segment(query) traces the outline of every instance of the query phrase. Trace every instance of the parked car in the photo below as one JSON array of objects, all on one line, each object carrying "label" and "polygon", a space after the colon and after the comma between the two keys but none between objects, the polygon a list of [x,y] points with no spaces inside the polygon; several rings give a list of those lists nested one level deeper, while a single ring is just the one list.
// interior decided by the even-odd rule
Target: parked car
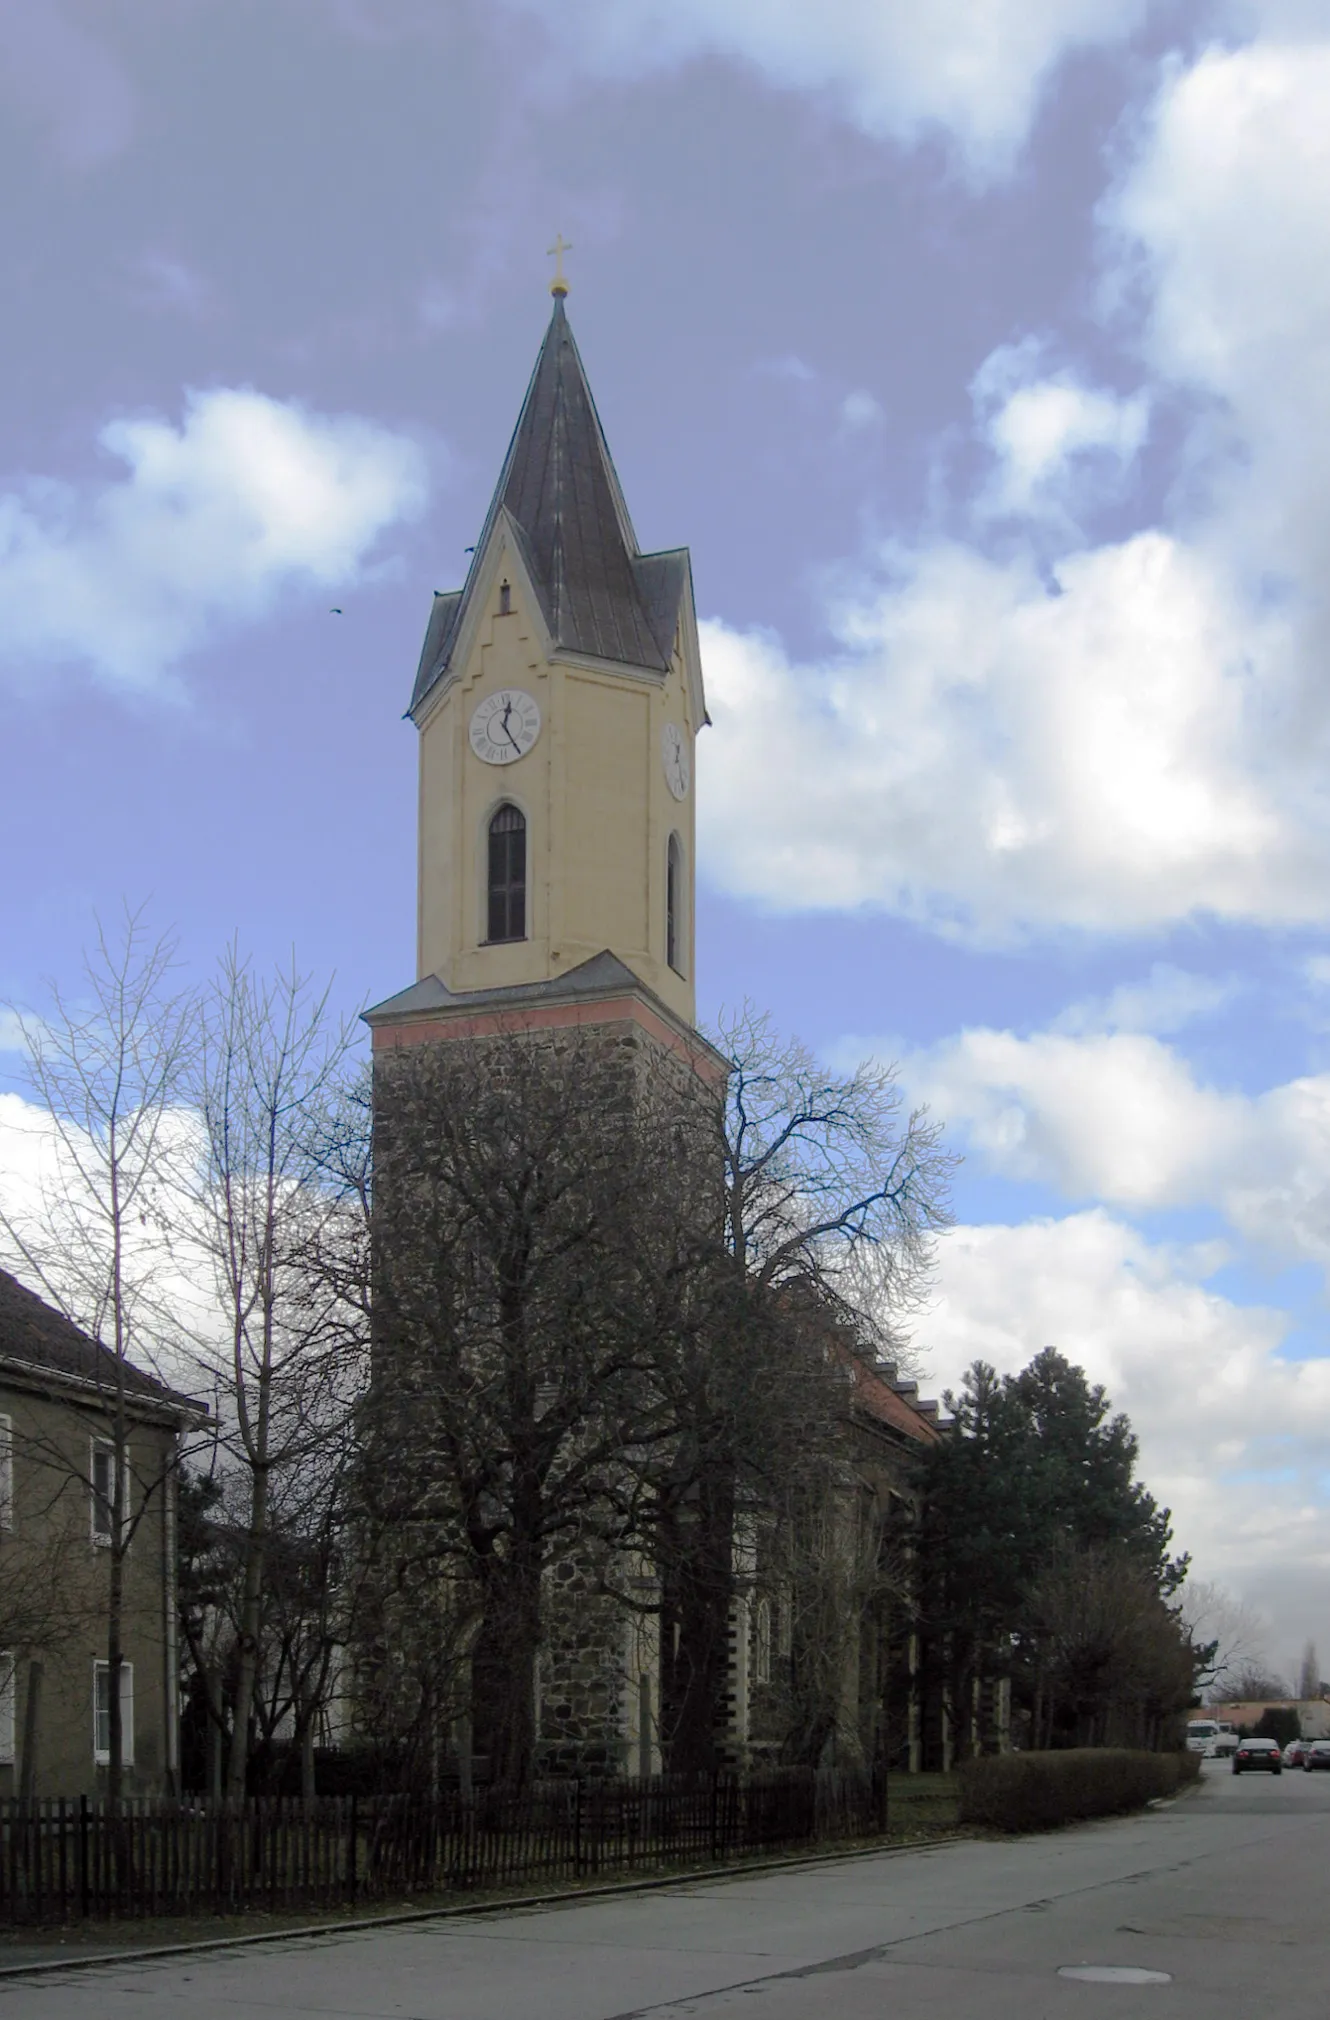
[{"label": "parked car", "polygon": [[1305,1771],[1330,1770],[1330,1740],[1316,1740],[1307,1744],[1304,1752],[1303,1767]]},{"label": "parked car", "polygon": [[1300,1737],[1289,1742],[1284,1749],[1283,1756],[1283,1765],[1287,1768],[1295,1768],[1304,1766],[1304,1756],[1308,1743]]},{"label": "parked car", "polygon": [[1240,1741],[1233,1755],[1232,1771],[1236,1774],[1252,1769],[1266,1770],[1280,1775],[1283,1763],[1280,1749],[1276,1741],[1266,1738],[1251,1738]]}]

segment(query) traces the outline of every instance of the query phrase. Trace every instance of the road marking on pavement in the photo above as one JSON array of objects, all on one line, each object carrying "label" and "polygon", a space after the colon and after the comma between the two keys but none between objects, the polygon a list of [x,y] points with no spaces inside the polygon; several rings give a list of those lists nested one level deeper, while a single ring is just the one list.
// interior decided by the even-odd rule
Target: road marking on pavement
[{"label": "road marking on pavement", "polygon": [[1090,1983],[1142,1985],[1149,1984],[1163,1984],[1172,1982],[1172,1974],[1138,1967],[1094,1965],[1061,1966],[1057,1973],[1061,1978]]}]

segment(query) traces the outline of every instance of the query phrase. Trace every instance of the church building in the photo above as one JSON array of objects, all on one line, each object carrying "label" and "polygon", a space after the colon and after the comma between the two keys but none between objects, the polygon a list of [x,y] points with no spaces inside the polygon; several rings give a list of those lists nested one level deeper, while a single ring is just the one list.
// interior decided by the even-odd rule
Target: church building
[{"label": "church building", "polygon": [[[571,1027],[623,1034],[717,1101],[726,1085],[727,1062],[695,1027],[695,742],[708,722],[688,549],[641,552],[565,309],[566,282],[556,277],[551,317],[464,585],[435,594],[408,711],[420,737],[416,980],[367,1014],[377,1062],[406,1049],[509,1033],[553,1034]],[[545,1766],[581,1762],[635,1774],[660,1771],[660,1653],[645,1611],[628,1629],[580,1628],[611,1642],[589,1665],[602,1682],[552,1734],[550,1702],[535,1707]],[[736,1540],[736,1596],[731,1637],[727,1746],[737,1759],[761,1755],[763,1693],[781,1626],[756,1590],[751,1552]],[[936,1410],[879,1369],[856,1382],[853,1405],[867,1437],[866,1503],[887,1508],[915,1453],[937,1438]],[[870,1657],[865,1639],[844,1688],[848,1720],[864,1725],[864,1753],[879,1744],[886,1642]],[[578,1657],[576,1621],[552,1621],[536,1684],[558,1674],[563,1699]],[[918,1714],[901,1698],[900,1746],[918,1751]]]}]

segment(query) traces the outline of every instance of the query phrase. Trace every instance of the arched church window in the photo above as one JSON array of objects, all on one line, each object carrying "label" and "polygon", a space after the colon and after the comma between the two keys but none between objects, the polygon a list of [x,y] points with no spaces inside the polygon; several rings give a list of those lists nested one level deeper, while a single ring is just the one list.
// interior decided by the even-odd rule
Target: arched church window
[{"label": "arched church window", "polygon": [[682,849],[678,834],[670,834],[667,853],[666,901],[666,951],[668,965],[677,972],[683,973],[683,894]]},{"label": "arched church window", "polygon": [[488,834],[487,937],[490,942],[520,940],[526,937],[526,821],[520,810],[510,803],[500,806],[490,821]]},{"label": "arched church window", "polygon": [[511,587],[508,581],[504,580],[500,586],[499,615],[511,614]]}]

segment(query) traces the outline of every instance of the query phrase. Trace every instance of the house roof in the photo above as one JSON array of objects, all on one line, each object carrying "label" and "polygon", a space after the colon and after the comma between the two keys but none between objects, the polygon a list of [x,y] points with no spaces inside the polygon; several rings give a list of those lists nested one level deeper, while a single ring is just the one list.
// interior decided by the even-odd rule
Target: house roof
[{"label": "house roof", "polygon": [[492,531],[504,511],[510,516],[555,648],[663,673],[667,670],[690,568],[687,549],[641,554],[561,295],[557,298],[464,589],[435,595],[409,711],[413,713],[447,669]]},{"label": "house roof", "polygon": [[866,1416],[886,1425],[923,1444],[937,1444],[942,1436],[937,1402],[919,1400],[917,1383],[896,1381],[892,1371],[874,1365],[856,1353],[850,1363],[856,1409]]},{"label": "house roof", "polygon": [[[39,1376],[43,1374],[97,1390],[107,1396],[114,1392],[117,1379],[116,1354],[6,1272],[0,1269],[0,1359]],[[126,1397],[132,1402],[197,1415],[204,1407],[126,1361],[121,1370]]]}]

